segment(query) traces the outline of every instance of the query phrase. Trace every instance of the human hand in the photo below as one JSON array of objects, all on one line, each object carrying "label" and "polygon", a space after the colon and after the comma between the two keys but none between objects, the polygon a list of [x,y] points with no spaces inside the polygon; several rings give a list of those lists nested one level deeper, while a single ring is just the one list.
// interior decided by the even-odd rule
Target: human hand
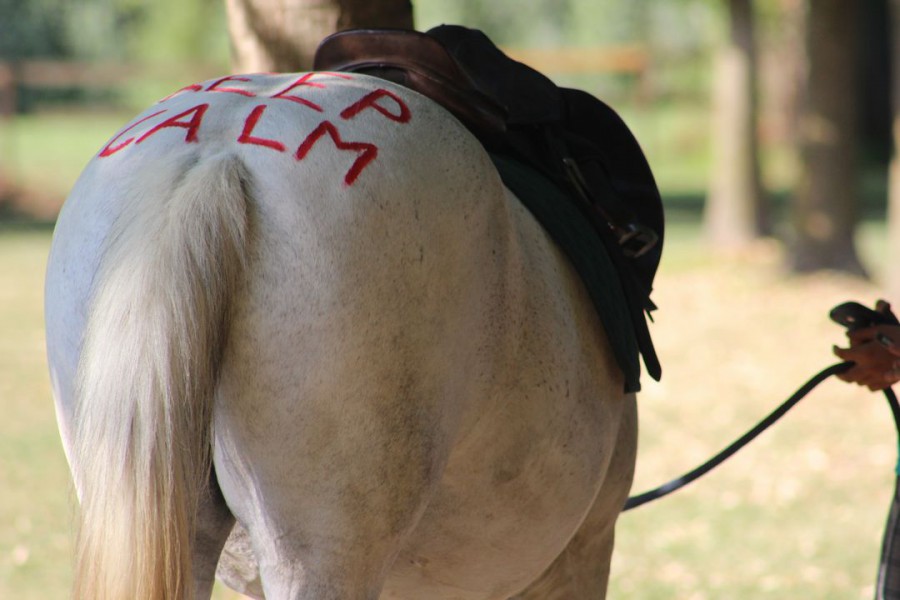
[{"label": "human hand", "polygon": [[[900,381],[900,325],[879,325],[848,332],[850,348],[833,347],[834,353],[843,360],[855,363],[848,371],[838,375],[840,379],[866,386],[873,391],[882,390]],[[890,314],[890,305],[880,300],[876,306],[877,311]]]}]

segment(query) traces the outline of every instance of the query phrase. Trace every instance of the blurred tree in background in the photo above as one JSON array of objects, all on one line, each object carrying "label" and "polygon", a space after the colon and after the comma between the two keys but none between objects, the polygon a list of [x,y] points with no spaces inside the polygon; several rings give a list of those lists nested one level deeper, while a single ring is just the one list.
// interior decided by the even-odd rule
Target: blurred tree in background
[{"label": "blurred tree in background", "polygon": [[225,30],[221,0],[156,0],[149,2],[141,0],[32,0],[0,0],[0,57],[5,59],[50,58],[109,61],[176,62],[187,60],[211,62],[226,55],[228,46]]},{"label": "blurred tree in background", "polygon": [[[217,65],[219,71],[227,68],[228,44],[222,0],[156,0],[152,3],[141,0],[31,0],[0,0],[0,61],[10,64],[14,69],[25,61],[61,61],[78,65],[128,64],[155,72],[169,71],[175,73],[202,65]],[[33,86],[26,80],[21,82],[17,100],[19,110],[30,110],[35,103],[56,99],[64,101],[93,100],[108,90],[93,89],[90,84],[82,84],[73,76],[70,81],[61,81],[55,86]],[[132,91],[124,90],[126,101]]]},{"label": "blurred tree in background", "polygon": [[67,37],[68,23],[61,10],[63,4],[62,0],[34,0],[30,2],[23,2],[19,0],[0,0],[0,56],[9,59],[14,59],[38,56],[65,56],[71,51]]},{"label": "blurred tree in background", "polygon": [[142,0],[95,0],[99,3],[112,4],[122,20],[117,28],[125,33],[125,57],[138,62],[154,62],[168,65],[189,61],[205,64],[213,63],[222,68],[226,67],[226,59],[228,55],[228,41],[225,33],[226,27],[221,0],[156,0],[149,2]]},{"label": "blurred tree in background", "polygon": [[756,17],[751,0],[727,0],[728,34],[716,53],[712,102],[711,137],[713,153],[710,169],[710,185],[704,213],[707,238],[715,245],[730,248],[745,246],[769,232],[766,207],[761,178],[758,136],[758,61],[756,45]]},{"label": "blurred tree in background", "polygon": [[891,80],[890,95],[893,150],[889,168],[888,253],[889,259],[884,277],[889,297],[898,302],[900,298],[900,260],[890,258],[900,256],[900,0],[890,0],[888,21],[891,34],[890,56],[894,59],[890,62]]},{"label": "blurred tree in background", "polygon": [[310,70],[318,42],[328,35],[340,30],[359,28],[413,28],[412,4],[407,0],[225,0],[228,8],[229,31],[232,43],[232,61],[235,72],[282,72]]},{"label": "blurred tree in background", "polygon": [[792,270],[802,272],[824,269],[832,269],[861,274],[865,273],[856,251],[854,238],[858,217],[860,186],[858,156],[860,91],[857,82],[861,13],[861,5],[840,0],[815,0],[809,4],[806,26],[807,77],[799,130],[799,144],[802,167],[792,207],[792,218],[794,233],[789,260]]}]

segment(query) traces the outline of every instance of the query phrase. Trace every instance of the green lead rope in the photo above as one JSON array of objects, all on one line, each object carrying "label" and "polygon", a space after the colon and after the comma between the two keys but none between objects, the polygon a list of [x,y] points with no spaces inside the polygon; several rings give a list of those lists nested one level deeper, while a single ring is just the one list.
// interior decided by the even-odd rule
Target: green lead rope
[{"label": "green lead rope", "polygon": [[[895,482],[895,488],[885,528],[882,545],[876,589],[876,600],[900,600],[900,457],[895,471],[897,475]],[[900,408],[897,398],[892,389],[888,388],[884,392],[892,412],[898,435],[898,448],[900,448]]]}]

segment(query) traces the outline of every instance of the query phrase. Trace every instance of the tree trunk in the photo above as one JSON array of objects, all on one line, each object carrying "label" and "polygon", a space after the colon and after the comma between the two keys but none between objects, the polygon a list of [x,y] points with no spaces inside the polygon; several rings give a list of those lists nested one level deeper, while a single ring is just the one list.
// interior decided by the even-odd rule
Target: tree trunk
[{"label": "tree trunk", "polygon": [[891,40],[891,91],[893,152],[889,167],[888,202],[888,255],[885,264],[885,281],[889,298],[896,304],[900,304],[900,261],[893,258],[900,256],[900,0],[890,0]]},{"label": "tree trunk", "polygon": [[855,68],[856,64],[859,4],[843,0],[809,0],[806,33],[808,64],[807,82],[799,132],[801,167],[800,180],[793,199],[792,214],[795,238],[790,248],[789,267],[796,272],[831,269],[866,275],[854,246],[854,234],[858,218],[857,113],[858,88]]},{"label": "tree trunk", "polygon": [[705,225],[707,237],[717,247],[742,247],[768,232],[766,210],[760,175],[757,132],[757,63],[755,43],[755,22],[751,0],[728,0],[730,27],[729,39],[720,51],[716,61],[713,96],[713,160],[709,194],[705,210]]},{"label": "tree trunk", "polygon": [[324,37],[337,31],[354,28],[413,28],[411,0],[226,0],[234,72],[285,72],[310,70],[315,50]]}]

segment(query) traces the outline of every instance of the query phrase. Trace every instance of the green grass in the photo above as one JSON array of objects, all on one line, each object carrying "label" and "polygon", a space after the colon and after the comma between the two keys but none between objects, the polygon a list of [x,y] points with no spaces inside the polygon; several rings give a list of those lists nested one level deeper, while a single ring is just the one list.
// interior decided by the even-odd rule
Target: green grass
[{"label": "green grass", "polygon": [[71,548],[71,494],[66,464],[57,434],[44,353],[42,310],[43,273],[50,240],[46,232],[19,232],[5,231],[0,234],[0,336],[0,462],[0,549],[0,597],[26,600],[64,597],[69,580]]},{"label": "green grass", "polygon": [[91,158],[104,144],[131,116],[115,112],[110,113],[43,113],[19,116],[7,122],[0,121],[0,162],[3,174],[13,177],[19,185],[38,191],[43,195],[65,197],[83,168]]}]

